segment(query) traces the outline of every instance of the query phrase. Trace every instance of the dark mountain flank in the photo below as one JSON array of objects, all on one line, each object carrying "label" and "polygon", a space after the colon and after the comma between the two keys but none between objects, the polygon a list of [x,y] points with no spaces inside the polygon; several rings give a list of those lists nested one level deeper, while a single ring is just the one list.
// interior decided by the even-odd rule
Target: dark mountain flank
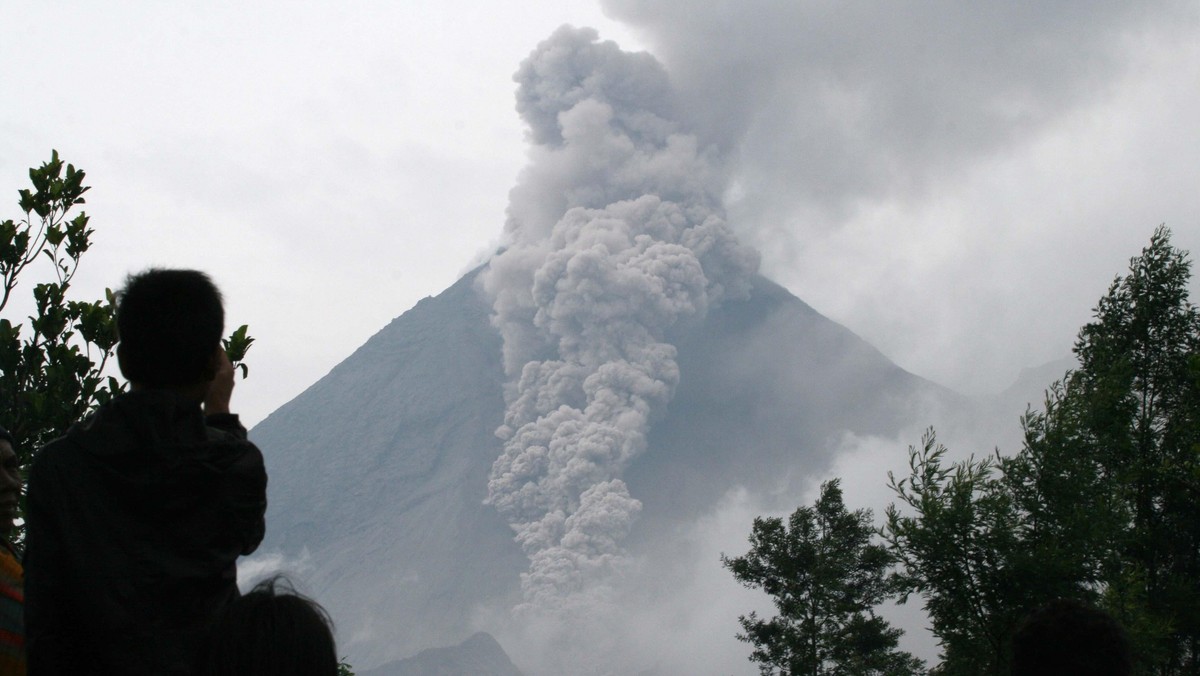
[{"label": "dark mountain flank", "polygon": [[[520,601],[520,576],[528,564],[505,521],[485,501],[490,468],[502,449],[494,430],[502,423],[505,407],[500,338],[490,323],[490,306],[474,287],[474,273],[392,321],[331,372],[257,426],[251,436],[265,452],[270,476],[267,538],[260,555],[283,554],[283,570],[292,572],[336,619],[341,650],[361,669],[464,640],[505,614],[480,614],[482,608],[505,609]],[[633,496],[643,502],[642,515],[625,545],[636,558],[712,510],[727,492],[740,486],[788,491],[826,468],[844,433],[893,435],[917,419],[924,404],[955,400],[953,394],[897,367],[871,346],[770,281],[759,277],[748,300],[727,303],[700,319],[674,328],[668,340],[677,346],[681,381],[665,416],[652,425],[648,451],[632,463],[624,477]]]}]

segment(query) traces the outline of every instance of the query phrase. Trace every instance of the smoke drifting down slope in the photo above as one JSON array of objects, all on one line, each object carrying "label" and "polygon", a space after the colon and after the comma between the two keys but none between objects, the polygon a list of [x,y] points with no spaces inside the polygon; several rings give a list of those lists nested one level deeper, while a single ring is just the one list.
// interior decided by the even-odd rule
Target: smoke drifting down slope
[{"label": "smoke drifting down slope", "polygon": [[531,160],[510,200],[507,249],[495,257],[481,280],[495,307],[493,322],[501,334],[507,378],[505,423],[497,432],[505,447],[490,472],[487,500],[508,520],[531,565],[521,578],[526,610],[568,612],[606,602],[612,578],[625,560],[622,544],[642,506],[621,478],[629,464],[646,450],[650,424],[664,414],[680,378],[675,348],[664,340],[666,331],[682,320],[701,317],[724,299],[745,298],[758,264],[758,254],[737,242],[725,220],[719,197],[725,185],[714,151],[704,148],[672,118],[673,99],[666,73],[650,55],[624,53],[612,42],[599,42],[594,30],[562,27],[536,49],[517,72],[519,112],[530,128]]}]

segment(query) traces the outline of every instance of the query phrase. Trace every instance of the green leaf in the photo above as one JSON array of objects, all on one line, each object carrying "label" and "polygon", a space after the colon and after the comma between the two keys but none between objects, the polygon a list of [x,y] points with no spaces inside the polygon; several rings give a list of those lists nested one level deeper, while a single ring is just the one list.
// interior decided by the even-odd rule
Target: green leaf
[{"label": "green leaf", "polygon": [[[30,286],[35,308],[26,332],[6,319],[0,319],[0,406],[6,426],[14,436],[21,468],[26,470],[37,448],[60,435],[94,408],[125,388],[114,377],[104,374],[115,344],[112,318],[113,298],[110,290],[102,300],[90,302],[68,299],[69,281],[88,246],[91,233],[86,215],[69,213],[88,187],[83,185],[84,172],[66,164],[66,178],[62,179],[64,164],[54,150],[49,161],[28,171],[32,188],[18,189],[18,205],[27,218],[19,223],[9,220],[0,221],[0,271],[4,280],[2,308],[27,270],[37,279],[57,278],[59,283],[41,283]],[[19,526],[11,541],[19,546],[23,533]],[[66,257],[54,255],[65,243]]]},{"label": "green leaf", "polygon": [[242,362],[255,339],[247,335],[248,325],[242,325],[228,337],[222,340],[222,345],[234,367],[241,370],[244,380],[248,375],[248,366]]}]

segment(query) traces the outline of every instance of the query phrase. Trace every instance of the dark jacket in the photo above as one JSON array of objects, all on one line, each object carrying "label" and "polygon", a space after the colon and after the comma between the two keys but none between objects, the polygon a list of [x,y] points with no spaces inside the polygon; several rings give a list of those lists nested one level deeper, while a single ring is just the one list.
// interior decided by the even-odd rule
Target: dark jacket
[{"label": "dark jacket", "polygon": [[255,549],[264,535],[266,475],[261,454],[234,415],[203,417],[200,407],[161,390],[123,394],[38,452],[29,477],[26,516],[26,630],[31,676],[102,674],[190,675],[210,623],[237,595],[235,560]]}]

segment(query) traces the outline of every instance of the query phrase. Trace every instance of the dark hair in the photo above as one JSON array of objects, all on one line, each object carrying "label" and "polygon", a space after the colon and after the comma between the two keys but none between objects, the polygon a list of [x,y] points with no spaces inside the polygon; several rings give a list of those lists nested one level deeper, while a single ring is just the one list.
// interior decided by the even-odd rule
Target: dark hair
[{"label": "dark hair", "polygon": [[193,270],[151,269],[127,278],[125,286],[119,293],[116,315],[119,340],[118,354],[121,371],[129,381],[153,388],[168,388],[191,385],[211,379],[211,361],[223,335],[224,317],[221,294],[206,274]]},{"label": "dark hair", "polygon": [[1024,619],[1014,635],[1012,642],[1012,676],[1126,676],[1133,673],[1130,641],[1123,627],[1107,613],[1075,600],[1058,599],[1035,610]]},{"label": "dark hair", "polygon": [[276,576],[259,583],[251,591],[232,602],[212,630],[207,651],[199,672],[200,676],[335,676],[339,672],[331,621],[325,610],[314,601],[296,592],[285,578]]}]

